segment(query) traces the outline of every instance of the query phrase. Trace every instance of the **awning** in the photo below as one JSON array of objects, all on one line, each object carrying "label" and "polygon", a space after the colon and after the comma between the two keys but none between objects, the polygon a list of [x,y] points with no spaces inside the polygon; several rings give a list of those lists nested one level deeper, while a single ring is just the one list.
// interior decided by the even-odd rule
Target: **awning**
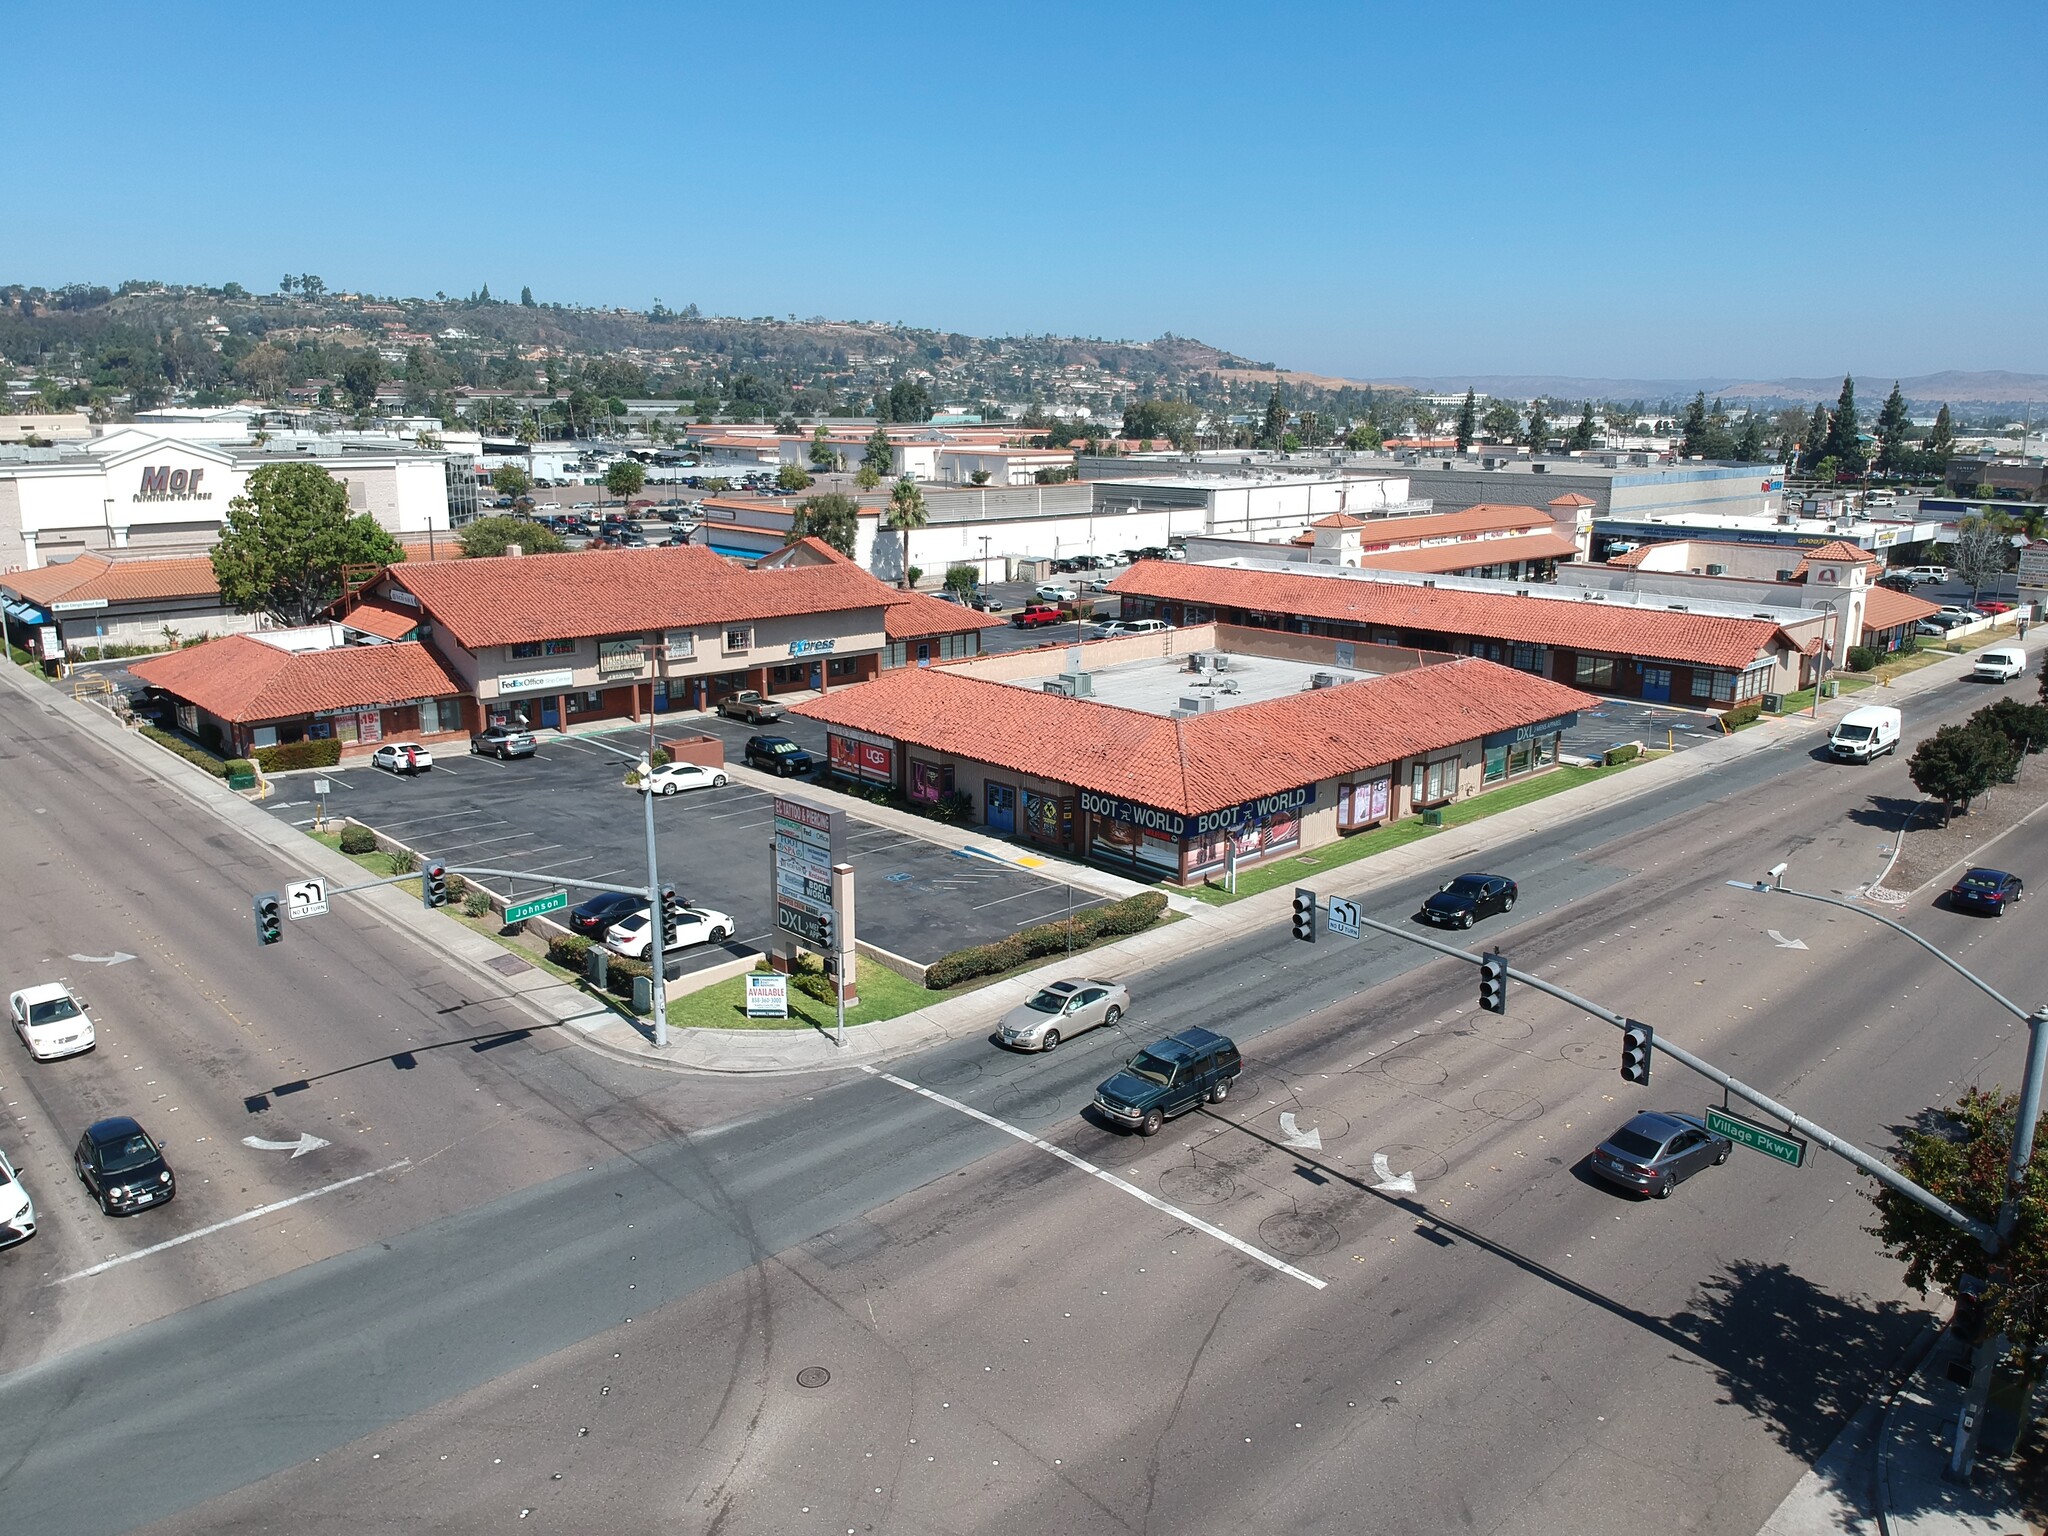
[{"label": "awning", "polygon": [[5,610],[7,616],[25,624],[38,625],[48,624],[49,619],[43,612],[31,604],[24,601],[7,603]]}]

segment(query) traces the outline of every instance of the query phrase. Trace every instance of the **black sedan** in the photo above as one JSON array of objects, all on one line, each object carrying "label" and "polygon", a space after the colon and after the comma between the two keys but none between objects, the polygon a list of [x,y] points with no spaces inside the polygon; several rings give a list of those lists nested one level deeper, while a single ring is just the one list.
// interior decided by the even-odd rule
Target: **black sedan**
[{"label": "black sedan", "polygon": [[76,1174],[107,1215],[124,1214],[172,1200],[176,1191],[173,1175],[159,1148],[134,1118],[118,1115],[92,1123],[80,1138],[73,1156]]},{"label": "black sedan", "polygon": [[1726,1163],[1733,1143],[1708,1129],[1702,1120],[1689,1114],[1668,1111],[1639,1113],[1597,1148],[1589,1159],[1590,1171],[1609,1182],[1638,1193],[1666,1199],[1680,1182],[1706,1167]]},{"label": "black sedan", "polygon": [[1473,873],[1458,876],[1427,898],[1417,915],[1420,920],[1444,927],[1470,928],[1480,918],[1513,910],[1518,894],[1516,882],[1506,877]]},{"label": "black sedan", "polygon": [[1956,910],[2000,917],[2006,909],[2024,897],[2024,880],[2011,873],[1985,867],[1974,867],[1967,870],[1948,892],[1950,906]]},{"label": "black sedan", "polygon": [[628,917],[647,910],[649,905],[643,897],[621,893],[601,892],[585,900],[570,911],[568,921],[572,932],[600,941],[612,925]]}]

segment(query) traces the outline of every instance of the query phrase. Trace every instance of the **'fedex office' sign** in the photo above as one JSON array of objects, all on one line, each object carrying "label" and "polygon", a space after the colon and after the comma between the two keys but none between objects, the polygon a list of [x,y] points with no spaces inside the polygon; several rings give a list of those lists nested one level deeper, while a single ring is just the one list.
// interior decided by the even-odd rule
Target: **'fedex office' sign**
[{"label": "'fedex office' sign", "polygon": [[184,469],[165,465],[143,467],[138,492],[132,497],[135,501],[196,500],[212,499],[212,493],[201,489],[205,468]]}]

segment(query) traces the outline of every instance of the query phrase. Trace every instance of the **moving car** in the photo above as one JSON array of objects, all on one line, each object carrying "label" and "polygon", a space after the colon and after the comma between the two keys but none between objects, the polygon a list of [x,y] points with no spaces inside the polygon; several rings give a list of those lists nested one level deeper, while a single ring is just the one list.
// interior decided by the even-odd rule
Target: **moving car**
[{"label": "moving car", "polygon": [[1241,1053],[1230,1039],[1200,1028],[1191,1028],[1145,1048],[1129,1059],[1123,1068],[1098,1086],[1093,1106],[1114,1123],[1136,1129],[1143,1136],[1155,1135],[1166,1119],[1194,1108],[1205,1101],[1222,1102],[1242,1068]]},{"label": "moving car", "polygon": [[372,767],[385,769],[394,773],[411,775],[431,769],[433,760],[430,750],[416,743],[396,743],[377,747],[370,760]]},{"label": "moving car", "polygon": [[643,793],[650,792],[665,796],[688,790],[711,787],[724,787],[728,777],[721,771],[689,762],[671,762],[637,777],[635,787]]},{"label": "moving car", "polygon": [[2009,681],[2024,675],[2028,667],[2028,659],[2025,651],[2017,647],[1992,647],[1979,652],[1974,662],[1973,677],[1978,680],[2000,682]]},{"label": "moving car", "polygon": [[33,1236],[36,1230],[36,1218],[32,1200],[21,1183],[18,1174],[3,1152],[0,1152],[0,1247],[12,1246]]},{"label": "moving car", "polygon": [[1012,627],[1026,629],[1061,623],[1064,616],[1058,608],[1041,604],[1032,604],[1009,616]]},{"label": "moving car", "polygon": [[1949,891],[1949,904],[1955,910],[1999,916],[2024,897],[2024,881],[2017,875],[1987,867],[1973,867],[1968,869]]},{"label": "moving car", "polygon": [[752,767],[781,776],[807,773],[815,767],[816,760],[810,752],[788,738],[779,736],[757,735],[749,738],[744,747],[745,760]]},{"label": "moving car", "polygon": [[1457,876],[1426,899],[1417,915],[1421,920],[1445,927],[1470,928],[1480,918],[1513,910],[1518,894],[1517,882],[1505,877],[1474,873]]},{"label": "moving car", "polygon": [[1050,603],[1071,602],[1076,601],[1077,593],[1074,588],[1057,584],[1040,584],[1034,588],[1034,596],[1042,601]]},{"label": "moving car", "polygon": [[2015,603],[2002,599],[1981,599],[1974,604],[1978,611],[1988,616],[1997,616],[2013,611]]},{"label": "moving car", "polygon": [[1589,1168],[1598,1176],[1625,1189],[1665,1199],[1680,1182],[1706,1167],[1726,1163],[1733,1143],[1709,1130],[1702,1120],[1687,1113],[1668,1111],[1639,1113],[1598,1147],[1589,1158]]},{"label": "moving car", "polygon": [[1915,585],[1947,582],[1950,578],[1950,572],[1946,566],[1922,565],[1908,568],[1902,573]]},{"label": "moving car", "polygon": [[503,760],[518,757],[533,756],[537,750],[537,739],[528,731],[504,725],[492,725],[481,734],[471,738],[470,753],[491,755]]},{"label": "moving car", "polygon": [[1864,706],[1850,711],[1836,725],[1829,738],[1828,751],[1836,760],[1868,762],[1885,753],[1897,751],[1901,735],[1902,715],[1895,706]]},{"label": "moving car", "polygon": [[96,1121],[83,1133],[73,1154],[76,1174],[107,1215],[128,1213],[155,1204],[168,1203],[175,1195],[174,1177],[158,1146],[132,1117],[116,1116]]},{"label": "moving car", "polygon": [[15,1029],[33,1059],[41,1061],[55,1060],[94,1049],[95,1031],[85,1003],[61,983],[43,983],[10,994],[9,1013]]},{"label": "moving car", "polygon": [[[733,920],[730,915],[710,909],[684,908],[679,916],[676,944],[664,948],[678,949],[698,944],[723,942],[733,931]],[[644,909],[612,925],[606,933],[604,943],[606,948],[628,958],[648,959],[653,933],[653,913]]]},{"label": "moving car", "polygon": [[770,723],[781,718],[784,712],[782,706],[764,697],[756,690],[743,690],[720,700],[716,706],[716,713],[723,717],[741,720],[753,724]]},{"label": "moving car", "polygon": [[648,903],[644,897],[617,892],[601,892],[583,901],[570,911],[567,922],[574,933],[600,939],[613,924],[634,913],[647,911]]},{"label": "moving car", "polygon": [[998,1024],[1002,1043],[1021,1050],[1052,1052],[1065,1039],[1101,1025],[1114,1025],[1130,1007],[1130,993],[1122,984],[1104,980],[1076,979],[1050,983],[1025,1002],[1006,1012]]}]

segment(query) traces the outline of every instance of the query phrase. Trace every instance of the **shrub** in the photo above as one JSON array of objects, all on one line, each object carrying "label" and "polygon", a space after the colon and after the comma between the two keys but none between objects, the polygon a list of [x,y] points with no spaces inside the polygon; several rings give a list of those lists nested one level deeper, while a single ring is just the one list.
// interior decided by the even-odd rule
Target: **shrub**
[{"label": "shrub", "polygon": [[340,760],[341,743],[337,737],[318,740],[305,740],[259,749],[253,754],[267,773],[337,766]]},{"label": "shrub", "polygon": [[607,990],[613,995],[628,999],[632,996],[634,979],[638,977],[652,977],[652,968],[648,962],[612,954],[608,963]]},{"label": "shrub", "polygon": [[939,991],[974,978],[1009,971],[1046,955],[1063,952],[1070,946],[1079,949],[1099,939],[1138,933],[1152,926],[1167,909],[1164,893],[1147,892],[1080,912],[1061,922],[1040,925],[992,943],[959,950],[942,957],[926,970],[926,986]]},{"label": "shrub", "polygon": [[226,778],[227,764],[218,755],[193,744],[181,736],[156,726],[144,724],[140,728],[141,733],[191,763],[220,778]]},{"label": "shrub", "polygon": [[494,903],[488,891],[481,887],[469,888],[462,900],[463,912],[472,919],[480,919],[488,916],[494,911]]},{"label": "shrub", "polygon": [[1760,718],[1762,708],[1760,701],[1754,700],[1734,706],[1723,712],[1721,719],[1725,728],[1731,731],[1754,722]]},{"label": "shrub", "polygon": [[373,830],[366,826],[352,824],[345,827],[340,835],[339,847],[341,852],[352,855],[373,854],[377,849],[377,838]]},{"label": "shrub", "polygon": [[1850,671],[1859,673],[1871,671],[1878,664],[1879,653],[1871,647],[1857,645],[1849,648],[1846,654],[1846,665]]},{"label": "shrub", "polygon": [[651,755],[650,760],[652,766],[657,768],[667,766],[673,759],[669,749],[664,746],[657,746]]},{"label": "shrub", "polygon": [[1616,745],[1607,749],[1603,754],[1603,763],[1607,766],[1614,766],[1631,761],[1640,755],[1641,749],[1640,744],[1631,742]]},{"label": "shrub", "polygon": [[393,849],[386,852],[386,858],[390,874],[399,875],[414,873],[420,868],[420,862],[418,856],[410,850],[400,849]]},{"label": "shrub", "polygon": [[835,984],[831,978],[816,972],[804,972],[792,978],[794,986],[805,995],[822,1002],[836,1003]]},{"label": "shrub", "polygon": [[29,652],[22,648],[9,643],[8,648],[8,653],[11,659],[18,665],[25,667],[32,667],[36,665],[36,660]]},{"label": "shrub", "polygon": [[587,956],[592,946],[591,940],[584,936],[558,932],[548,938],[547,957],[550,962],[581,975],[587,972]]},{"label": "shrub", "polygon": [[243,776],[253,776],[255,772],[254,765],[247,759],[238,758],[228,760],[225,764],[225,772],[227,777],[232,778]]}]

